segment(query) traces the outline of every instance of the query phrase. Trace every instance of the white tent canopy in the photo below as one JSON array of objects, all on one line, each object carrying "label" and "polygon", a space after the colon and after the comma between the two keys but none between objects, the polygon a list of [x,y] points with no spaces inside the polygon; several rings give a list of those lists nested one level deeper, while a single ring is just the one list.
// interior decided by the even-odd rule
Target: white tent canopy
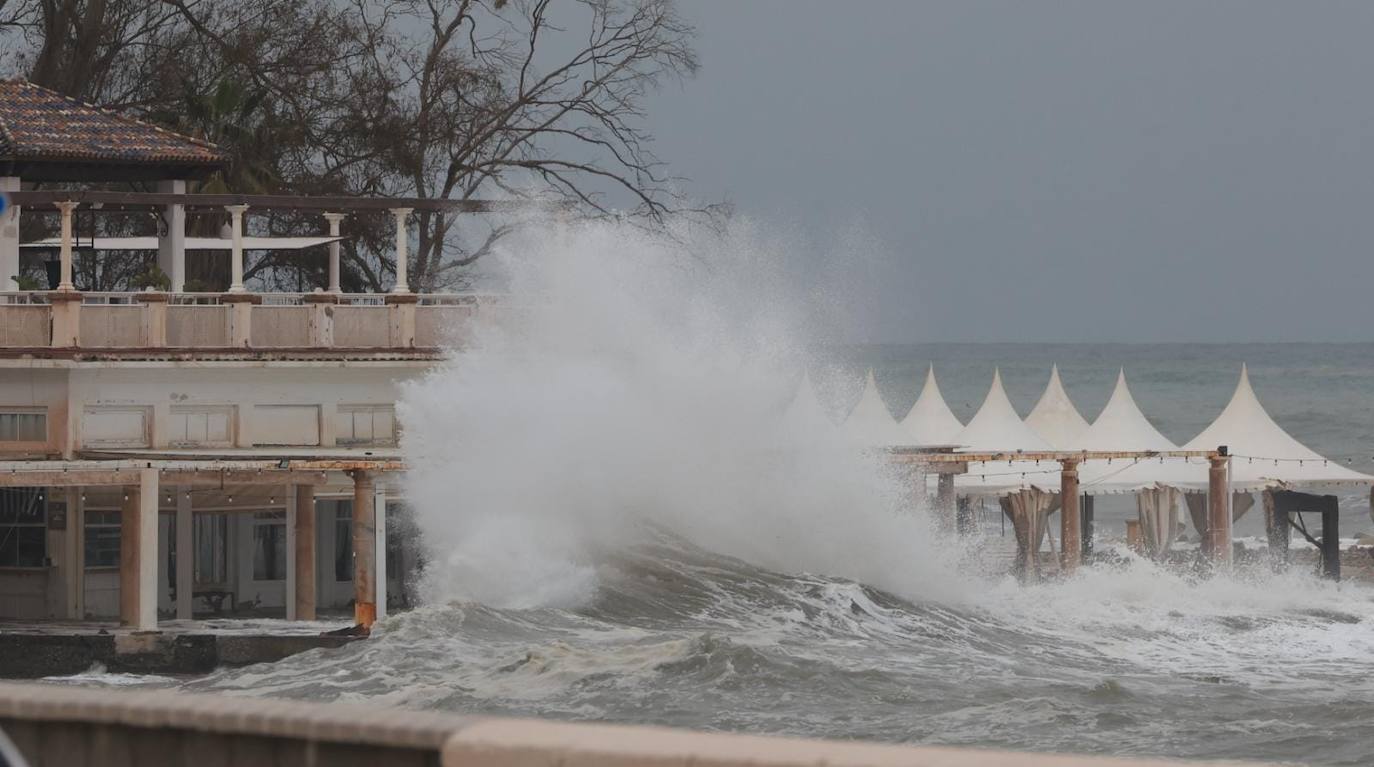
[{"label": "white tent canopy", "polygon": [[846,436],[855,443],[864,447],[883,447],[906,446],[912,444],[913,438],[900,427],[891,414],[877,387],[873,371],[868,371],[864,390],[858,402],[841,427]]},{"label": "white tent canopy", "polygon": [[[244,251],[275,250],[298,250],[327,244],[345,239],[341,237],[321,236],[293,236],[271,237],[246,236],[242,238]],[[96,250],[127,251],[159,251],[159,238],[155,236],[99,237],[78,241],[77,246],[88,245]],[[228,251],[232,249],[232,239],[216,237],[186,237],[185,250],[213,250]],[[56,249],[61,247],[60,237],[53,237],[20,244],[21,248],[44,249]]]},{"label": "white tent canopy", "polygon": [[790,443],[800,443],[813,439],[817,435],[833,430],[835,426],[821,404],[810,379],[809,374],[804,372],[795,395],[781,417],[781,428],[784,440]]},{"label": "white tent canopy", "polygon": [[964,426],[951,411],[941,393],[935,376],[932,364],[929,368],[924,386],[918,398],[900,425],[915,445],[942,445],[955,444]]},{"label": "white tent canopy", "polygon": [[1261,405],[1250,384],[1247,367],[1243,366],[1238,384],[1230,402],[1213,423],[1185,445],[1185,449],[1205,450],[1225,444],[1232,455],[1232,486],[1238,489],[1254,489],[1281,483],[1296,485],[1374,484],[1374,476],[1363,474],[1329,461],[1291,436],[1278,425]]},{"label": "white tent canopy", "polygon": [[1054,365],[1046,389],[1024,422],[1055,449],[1073,449],[1077,447],[1078,439],[1090,426],[1076,408],[1065,391],[1056,365]]},{"label": "white tent canopy", "polygon": [[1107,404],[1094,422],[1080,437],[1076,444],[1070,445],[1071,449],[1106,451],[1130,450],[1147,451],[1161,451],[1178,449],[1176,445],[1162,434],[1148,421],[1135,402],[1127,384],[1123,369],[1119,373],[1115,388]]},{"label": "white tent canopy", "polygon": [[1022,421],[1007,397],[1001,379],[999,370],[995,370],[991,387],[981,407],[954,441],[967,451],[1047,451],[1053,449],[1048,442]]}]

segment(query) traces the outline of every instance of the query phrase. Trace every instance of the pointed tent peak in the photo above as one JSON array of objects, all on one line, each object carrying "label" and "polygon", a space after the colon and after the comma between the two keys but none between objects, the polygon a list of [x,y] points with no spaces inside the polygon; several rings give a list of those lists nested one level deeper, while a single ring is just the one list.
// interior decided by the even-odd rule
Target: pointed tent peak
[{"label": "pointed tent peak", "polygon": [[1078,438],[1089,428],[1089,424],[1079,412],[1065,390],[1056,365],[1052,367],[1050,379],[1041,397],[1024,421],[1051,445],[1058,449],[1072,449],[1076,446]]},{"label": "pointed tent peak", "polygon": [[901,427],[914,441],[918,445],[942,445],[953,444],[964,426],[955,416],[942,396],[934,371],[933,364],[928,367],[925,383],[920,394],[910,410],[900,423]]},{"label": "pointed tent peak", "polygon": [[1243,365],[1238,383],[1231,399],[1220,415],[1201,433],[1185,445],[1188,449],[1212,449],[1220,445],[1227,445],[1233,455],[1248,455],[1266,458],[1308,460],[1323,460],[1321,456],[1291,436],[1276,423],[1260,402],[1250,382],[1247,366]]},{"label": "pointed tent peak", "polygon": [[787,441],[803,441],[814,438],[818,433],[824,433],[834,429],[835,424],[821,403],[807,371],[803,371],[800,382],[792,399],[781,417],[783,435]]},{"label": "pointed tent peak", "polygon": [[995,369],[992,383],[981,407],[955,441],[967,449],[995,451],[1036,450],[1050,450],[1051,445],[1022,420],[1007,396],[1000,375],[1000,370]]},{"label": "pointed tent peak", "polygon": [[870,368],[867,374],[864,390],[859,400],[842,425],[843,430],[856,443],[866,447],[886,447],[912,444],[912,439],[899,426],[893,417],[877,386],[874,371]]},{"label": "pointed tent peak", "polygon": [[1079,445],[1082,450],[1172,450],[1178,447],[1161,433],[1145,416],[1133,398],[1122,367],[1113,391],[1106,405],[1090,427],[1082,434]]}]

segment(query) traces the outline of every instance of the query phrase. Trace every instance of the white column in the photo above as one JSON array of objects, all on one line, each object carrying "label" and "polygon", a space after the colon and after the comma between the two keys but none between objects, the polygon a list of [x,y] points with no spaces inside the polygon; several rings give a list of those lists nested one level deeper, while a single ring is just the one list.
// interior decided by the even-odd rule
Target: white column
[{"label": "white column", "polygon": [[[0,291],[13,291],[19,289],[15,279],[19,274],[19,222],[20,210],[17,205],[11,205],[0,217]],[[20,179],[16,177],[0,177],[0,194],[21,191]]]},{"label": "white column", "polygon": [[393,208],[391,211],[396,220],[396,280],[392,293],[409,293],[407,252],[408,244],[408,230],[407,219],[413,209],[407,208]]},{"label": "white column", "polygon": [[[170,277],[170,290],[175,293],[184,292],[186,270],[185,263],[185,209],[183,204],[166,205],[163,212],[167,230],[159,235],[158,267]],[[186,194],[186,182],[182,180],[159,181],[157,191],[161,193]]]},{"label": "white column", "polygon": [[61,211],[60,268],[60,279],[58,290],[65,291],[74,291],[73,274],[73,211],[80,204],[72,201],[55,202],[56,207]]},{"label": "white column", "polygon": [[243,259],[243,216],[247,209],[248,205],[232,205],[224,207],[231,214],[231,282],[228,292],[235,293],[245,292],[243,281],[244,264]]},{"label": "white column", "polygon": [[176,507],[176,591],[177,595],[176,616],[178,620],[189,620],[193,618],[194,560],[194,521],[192,501],[184,487],[174,488]]},{"label": "white column", "polygon": [[[341,244],[337,241],[329,243],[328,292],[337,294],[342,292],[340,283],[341,279]],[[341,222],[347,215],[343,213],[323,213],[329,224],[329,236],[338,237],[341,233]]]},{"label": "white column", "polygon": [[376,598],[376,619],[381,620],[387,616],[387,508],[386,501],[387,497],[385,475],[379,475],[374,488],[375,528],[375,556],[374,563]]}]

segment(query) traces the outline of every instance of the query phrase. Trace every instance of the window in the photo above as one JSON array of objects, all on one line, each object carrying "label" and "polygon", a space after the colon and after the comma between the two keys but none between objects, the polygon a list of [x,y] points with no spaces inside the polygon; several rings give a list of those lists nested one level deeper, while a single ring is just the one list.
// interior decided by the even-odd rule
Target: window
[{"label": "window", "polygon": [[149,411],[147,407],[94,407],[85,409],[82,426],[82,444],[87,447],[149,447],[148,433]]},{"label": "window", "polygon": [[38,488],[0,488],[0,567],[41,567],[45,565],[46,551],[46,519],[42,490]]},{"label": "window", "polygon": [[47,428],[46,411],[42,409],[7,409],[0,412],[0,442],[47,442]]},{"label": "window", "polygon": [[118,566],[120,561],[120,526],[121,514],[117,511],[103,511],[87,510],[85,514],[84,541],[85,566],[89,568]]},{"label": "window", "polygon": [[252,438],[255,445],[278,446],[318,446],[320,442],[319,406],[311,405],[260,405],[253,408]]},{"label": "window", "polygon": [[352,582],[354,565],[353,561],[352,522],[351,518],[352,506],[351,502],[340,502],[336,505],[335,522],[335,581],[340,582]]},{"label": "window", "polygon": [[285,580],[286,564],[286,531],[284,511],[254,512],[254,540],[253,579],[259,581]]},{"label": "window", "polygon": [[233,445],[233,419],[234,407],[227,406],[173,406],[170,410],[167,428],[167,438],[170,445],[176,447],[227,447]]},{"label": "window", "polygon": [[336,421],[336,445],[395,445],[396,437],[394,407],[389,405],[344,405],[338,407]]}]

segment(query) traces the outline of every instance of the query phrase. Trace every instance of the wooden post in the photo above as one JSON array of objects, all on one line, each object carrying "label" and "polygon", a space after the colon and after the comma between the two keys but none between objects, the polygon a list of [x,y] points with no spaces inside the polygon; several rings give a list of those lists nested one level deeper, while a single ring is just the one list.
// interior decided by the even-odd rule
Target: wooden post
[{"label": "wooden post", "polygon": [[128,626],[140,631],[155,631],[157,624],[158,483],[158,469],[141,469],[139,473],[139,486],[129,488],[121,510],[120,591],[120,609],[121,625]]},{"label": "wooden post", "polygon": [[376,544],[374,479],[369,472],[356,469],[353,473],[354,490],[352,522],[355,600],[355,623],[368,630],[376,620],[376,593],[375,550]]},{"label": "wooden post", "polygon": [[176,587],[176,617],[180,620],[190,620],[193,616],[194,566],[194,516],[192,500],[184,488],[179,487],[174,490],[176,505],[176,571],[175,575]]},{"label": "wooden post", "polygon": [[294,542],[295,558],[294,600],[296,620],[316,620],[316,524],[315,489],[313,485],[297,485],[295,495],[295,538]]},{"label": "wooden post", "polygon": [[1288,515],[1286,510],[1281,511],[1276,508],[1273,489],[1265,489],[1261,495],[1266,527],[1268,548],[1267,552],[1271,569],[1277,572],[1286,569],[1288,561],[1290,537]]},{"label": "wooden post", "polygon": [[1226,447],[1218,447],[1218,455],[1209,459],[1208,524],[1208,545],[1207,552],[1214,563],[1229,565],[1232,556],[1229,475],[1229,458]]},{"label": "wooden post", "polygon": [[1090,560],[1093,553],[1093,544],[1095,532],[1095,519],[1094,498],[1090,495],[1083,495],[1082,500],[1082,518],[1081,533],[1082,537],[1081,556],[1084,561]]},{"label": "wooden post", "polygon": [[1075,572],[1081,561],[1082,545],[1079,486],[1078,460],[1074,458],[1061,459],[1061,570],[1068,575]]},{"label": "wooden post", "polygon": [[78,620],[84,618],[85,563],[84,558],[84,511],[81,496],[80,487],[72,486],[65,489],[68,512],[65,549],[65,561],[68,566],[66,618]]}]

